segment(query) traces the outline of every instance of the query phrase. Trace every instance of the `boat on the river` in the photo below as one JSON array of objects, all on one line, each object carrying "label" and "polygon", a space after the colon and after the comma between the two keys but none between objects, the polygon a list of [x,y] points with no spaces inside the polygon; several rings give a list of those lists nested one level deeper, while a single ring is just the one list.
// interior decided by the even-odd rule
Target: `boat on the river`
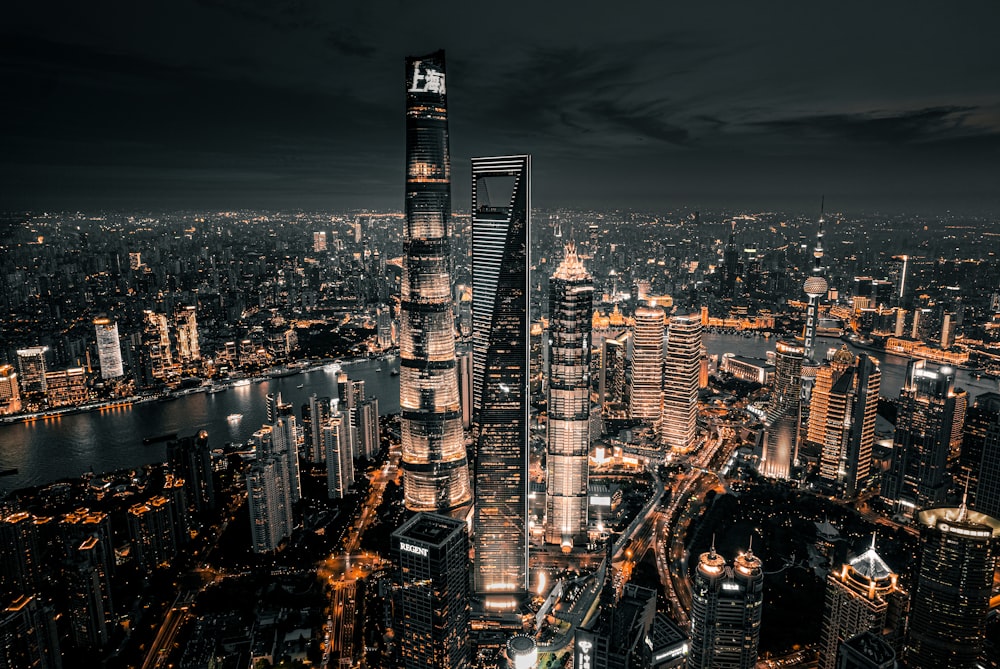
[{"label": "boat on the river", "polygon": [[0,470],[0,476],[4,476],[15,475],[19,472],[18,468],[7,468],[9,469]]},{"label": "boat on the river", "polygon": [[171,432],[158,435],[148,436],[143,439],[143,444],[148,445],[165,441],[169,441],[177,438],[177,432]]},{"label": "boat on the river", "polygon": [[244,414],[238,413],[232,413],[227,416],[227,420],[231,423],[239,422],[242,418]]}]

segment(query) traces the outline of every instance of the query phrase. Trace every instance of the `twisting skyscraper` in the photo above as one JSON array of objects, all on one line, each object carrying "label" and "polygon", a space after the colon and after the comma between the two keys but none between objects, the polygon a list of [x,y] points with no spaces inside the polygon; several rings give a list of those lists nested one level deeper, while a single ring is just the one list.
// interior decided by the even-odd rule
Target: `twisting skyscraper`
[{"label": "twisting skyscraper", "polygon": [[591,357],[590,334],[593,306],[593,281],[577,255],[575,243],[566,245],[566,254],[550,281],[549,316],[549,368],[546,477],[546,542],[570,548],[575,541],[586,536],[587,527],[588,489],[588,456],[590,437],[590,371]]},{"label": "twisting skyscraper", "polygon": [[650,307],[641,306],[636,309],[634,317],[634,326],[632,372],[630,390],[630,416],[658,425],[662,415],[663,397],[663,344],[665,316],[663,309],[657,306]]},{"label": "twisting skyscraper", "polygon": [[444,53],[440,51],[424,57],[409,58],[406,62],[406,172],[404,255],[401,292],[400,391],[402,458],[405,504],[410,510],[448,512],[471,502],[467,457],[464,446],[455,356],[455,341],[451,299],[450,248],[450,175]]},{"label": "twisting skyscraper", "polygon": [[527,590],[528,435],[529,329],[528,315],[529,269],[530,157],[525,155],[472,159],[473,287],[473,322],[474,422],[478,432],[475,469],[476,499],[473,531],[475,535],[474,589],[491,608],[513,606]]},{"label": "twisting skyscraper", "polygon": [[702,326],[699,318],[694,316],[671,316],[669,322],[665,361],[663,415],[661,425],[661,441],[665,449],[678,453],[685,453],[695,446],[696,435],[697,401],[702,343]]}]

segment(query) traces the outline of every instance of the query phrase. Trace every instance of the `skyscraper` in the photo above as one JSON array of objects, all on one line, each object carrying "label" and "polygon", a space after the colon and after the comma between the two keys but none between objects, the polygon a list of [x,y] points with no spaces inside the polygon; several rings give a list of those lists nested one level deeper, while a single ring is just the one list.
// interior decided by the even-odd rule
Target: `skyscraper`
[{"label": "skyscraper", "polygon": [[789,479],[797,453],[799,430],[799,418],[802,362],[805,348],[794,341],[783,340],[776,343],[776,350],[774,384],[765,419],[764,451],[759,469],[764,476],[780,479]]},{"label": "skyscraper", "polygon": [[944,504],[947,500],[951,481],[950,466],[956,462],[960,449],[968,393],[954,387],[955,369],[945,366],[934,369],[924,360],[912,360],[908,365],[906,378],[898,402],[897,421],[890,468],[883,480],[882,493],[886,500],[909,512],[915,509]]},{"label": "skyscraper", "polygon": [[124,373],[117,323],[105,317],[101,317],[94,320],[97,347],[102,379],[106,380],[121,377]]},{"label": "skyscraper", "polygon": [[974,669],[981,661],[995,565],[1000,549],[1000,520],[968,509],[963,505],[959,507],[940,507],[918,511],[916,518],[920,531],[920,562],[913,594],[904,657],[908,666]]},{"label": "skyscraper", "polygon": [[987,427],[983,440],[981,463],[976,473],[978,478],[975,488],[976,492],[974,508],[979,511],[995,518],[1000,518],[1000,417]]},{"label": "skyscraper", "polygon": [[146,383],[151,384],[153,379],[163,379],[176,374],[174,363],[167,319],[164,314],[145,309],[144,314],[144,326],[142,338],[143,346],[144,371]]},{"label": "skyscraper", "polygon": [[290,537],[293,529],[292,506],[287,488],[288,479],[285,459],[274,455],[264,455],[256,460],[246,475],[252,547],[255,553],[266,553],[275,551],[282,541]]},{"label": "skyscraper", "polygon": [[669,320],[664,370],[663,411],[660,433],[664,448],[677,453],[685,453],[694,447],[696,438],[697,400],[702,349],[702,330],[700,318],[693,316],[672,316]]},{"label": "skyscraper", "polygon": [[658,306],[640,306],[635,310],[634,319],[632,370],[630,390],[630,413],[633,418],[639,419],[656,425],[661,421],[663,402],[663,363],[665,316],[663,309]]},{"label": "skyscraper", "polygon": [[545,539],[547,543],[560,544],[567,548],[586,536],[587,526],[590,429],[590,372],[591,356],[590,337],[594,283],[577,255],[575,244],[571,243],[566,246],[565,256],[550,280],[549,309],[549,363]]},{"label": "skyscraper", "polygon": [[180,363],[186,364],[201,358],[195,306],[179,307],[174,314],[174,318],[177,346],[177,356]]},{"label": "skyscraper", "polygon": [[46,387],[45,374],[47,370],[46,363],[46,355],[49,349],[46,345],[16,350],[20,378],[20,388],[23,393],[45,393]]},{"label": "skyscraper", "polygon": [[837,650],[843,642],[862,632],[871,631],[880,635],[887,631],[897,635],[902,633],[907,594],[897,584],[898,577],[886,564],[875,550],[873,537],[872,547],[830,573],[827,578],[824,613],[820,645],[820,669],[835,669],[837,665]]},{"label": "skyscraper", "polygon": [[346,415],[333,408],[328,414],[321,426],[320,433],[321,442],[325,451],[325,459],[327,467],[327,490],[329,499],[341,499],[348,493],[349,488],[354,482],[354,472],[349,423]]},{"label": "skyscraper", "polygon": [[818,369],[810,404],[810,411],[806,440],[821,446],[820,467],[820,478],[826,485],[845,498],[854,497],[864,486],[870,478],[875,424],[880,388],[881,372],[877,361],[864,353],[856,357],[844,346],[835,354],[833,359]]},{"label": "skyscraper", "polygon": [[399,568],[397,583],[394,630],[400,646],[401,661],[396,665],[408,669],[421,669],[428,667],[443,669],[463,669],[470,665],[469,630],[469,596],[467,572],[468,539],[464,522],[436,514],[418,513],[391,534],[392,551]]},{"label": "skyscraper", "polygon": [[731,567],[727,565],[725,559],[716,553],[713,545],[709,552],[701,554],[693,579],[690,640],[691,646],[686,666],[691,669],[754,669],[757,660],[763,600],[763,573],[761,561],[749,550],[737,557]]},{"label": "skyscraper", "polygon": [[450,169],[444,51],[406,60],[406,174],[404,252],[401,292],[400,383],[403,488],[406,507],[414,511],[452,511],[472,501],[463,435],[455,358],[455,342],[451,295],[450,250]]},{"label": "skyscraper", "polygon": [[529,334],[528,309],[529,275],[530,156],[480,157],[472,159],[473,295],[473,369],[474,421],[478,434],[476,449],[474,590],[492,607],[513,607],[528,590],[528,430]]},{"label": "skyscraper", "polygon": [[[1000,517],[1000,499],[998,487],[1000,483],[1000,455],[996,435],[1000,427],[1000,393],[988,392],[978,395],[968,409],[963,428],[963,437],[959,461],[959,470],[957,478],[952,487],[955,492],[968,491],[968,506],[993,517]],[[981,503],[979,497],[980,489],[985,493],[985,501]]]}]

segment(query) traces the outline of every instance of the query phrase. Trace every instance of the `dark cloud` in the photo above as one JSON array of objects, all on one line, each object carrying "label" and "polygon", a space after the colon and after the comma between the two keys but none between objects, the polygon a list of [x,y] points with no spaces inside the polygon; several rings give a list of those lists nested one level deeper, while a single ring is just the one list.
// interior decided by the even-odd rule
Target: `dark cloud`
[{"label": "dark cloud", "polygon": [[949,140],[963,136],[984,134],[983,129],[968,126],[967,122],[973,112],[978,110],[974,107],[951,106],[913,110],[892,113],[874,112],[851,114],[831,114],[760,122],[753,124],[765,130],[772,130],[797,137],[827,139],[847,139],[855,142],[895,144]]}]

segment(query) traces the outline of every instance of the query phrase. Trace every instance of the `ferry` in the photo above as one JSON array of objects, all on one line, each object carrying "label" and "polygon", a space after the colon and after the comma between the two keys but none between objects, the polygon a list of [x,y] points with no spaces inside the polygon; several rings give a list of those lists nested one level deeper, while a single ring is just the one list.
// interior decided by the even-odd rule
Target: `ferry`
[{"label": "ferry", "polygon": [[240,421],[243,416],[241,413],[232,413],[227,416],[227,420],[231,423],[235,423]]},{"label": "ferry", "polygon": [[390,376],[398,376],[400,373],[399,369],[395,368],[392,368],[390,372]]},{"label": "ferry", "polygon": [[234,388],[238,387],[242,387],[249,386],[251,382],[249,379],[240,379],[234,382],[232,385]]},{"label": "ferry", "polygon": [[213,394],[223,392],[227,390],[227,387],[223,385],[218,385],[214,384],[210,386],[207,392],[210,394]]},{"label": "ferry", "polygon": [[297,389],[302,389],[304,386],[304,384],[298,384],[297,387]]}]

